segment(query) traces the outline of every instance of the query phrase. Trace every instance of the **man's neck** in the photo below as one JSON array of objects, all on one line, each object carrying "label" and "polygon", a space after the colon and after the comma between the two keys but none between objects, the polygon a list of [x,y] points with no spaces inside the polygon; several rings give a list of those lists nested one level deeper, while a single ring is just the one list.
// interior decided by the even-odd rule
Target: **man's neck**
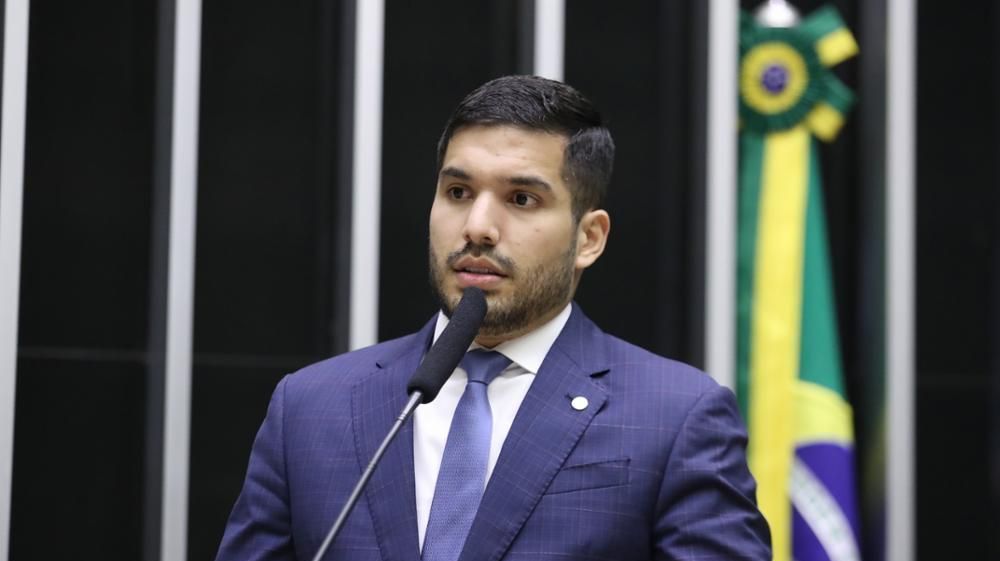
[{"label": "man's neck", "polygon": [[496,335],[489,335],[480,333],[475,340],[476,343],[483,347],[491,349],[503,343],[525,335],[535,330],[549,322],[558,315],[565,308],[566,304],[557,307],[536,319],[529,325],[518,330]]}]

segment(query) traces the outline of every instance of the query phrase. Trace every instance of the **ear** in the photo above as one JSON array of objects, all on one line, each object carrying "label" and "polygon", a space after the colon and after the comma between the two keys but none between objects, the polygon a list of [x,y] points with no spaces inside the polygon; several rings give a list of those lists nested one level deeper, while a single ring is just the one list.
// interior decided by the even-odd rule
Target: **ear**
[{"label": "ear", "polygon": [[592,265],[601,255],[605,248],[610,229],[610,216],[604,209],[596,209],[586,213],[581,217],[577,230],[577,251],[575,266],[577,270],[582,270]]}]

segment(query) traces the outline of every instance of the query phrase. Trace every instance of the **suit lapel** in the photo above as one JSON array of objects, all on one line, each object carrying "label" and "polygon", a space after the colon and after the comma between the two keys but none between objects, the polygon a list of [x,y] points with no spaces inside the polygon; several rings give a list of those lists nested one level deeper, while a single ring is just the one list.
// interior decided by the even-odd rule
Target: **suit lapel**
[{"label": "suit lapel", "polygon": [[[410,420],[404,426],[388,449],[365,489],[365,497],[370,511],[382,557],[386,561],[414,561],[420,559],[414,489],[413,426]],[[428,347],[433,331],[433,320],[414,336],[414,340],[398,356],[378,360],[377,370],[354,386],[352,393],[352,413],[355,426],[355,444],[359,463],[362,469],[367,465],[407,401],[406,385]]]},{"label": "suit lapel", "polygon": [[[607,371],[606,361],[601,352],[603,334],[574,306],[570,319],[545,359],[516,415],[484,495],[459,561],[496,561],[503,556],[586,429],[607,398],[607,392],[592,379],[592,375]],[[574,397],[585,397],[588,405],[580,411],[570,405]]]}]

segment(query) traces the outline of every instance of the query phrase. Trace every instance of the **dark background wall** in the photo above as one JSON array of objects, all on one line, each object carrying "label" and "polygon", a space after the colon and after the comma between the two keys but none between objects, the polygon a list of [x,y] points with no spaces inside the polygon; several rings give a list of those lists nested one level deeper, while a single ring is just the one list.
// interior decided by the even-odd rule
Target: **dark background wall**
[{"label": "dark background wall", "polygon": [[342,175],[350,160],[342,131],[350,129],[343,107],[350,103],[352,36],[353,17],[350,4],[318,0],[280,5],[225,0],[204,3],[203,24],[198,215],[197,228],[189,522],[189,559],[213,559],[229,512],[242,484],[248,453],[273,388],[283,375],[344,349],[347,303],[345,299],[349,221],[349,183]]},{"label": "dark background wall", "polygon": [[[93,558],[140,559],[151,481],[147,395],[155,395],[155,350],[150,343],[157,303],[157,108],[160,5],[152,0],[90,4],[55,1],[32,4],[31,21],[11,559]],[[246,3],[205,2],[203,20],[189,530],[189,558],[211,559],[243,477],[249,448],[273,386],[283,374],[346,348],[354,2]],[[956,7],[918,2],[917,514],[919,559],[936,559],[958,549],[976,559],[1000,557],[1000,356],[997,161],[997,9],[988,2]],[[706,12],[704,2],[689,2],[572,0],[566,11],[566,79],[597,101],[614,132],[620,153],[608,205],[614,221],[608,252],[586,276],[577,298],[589,314],[609,331],[668,356],[703,365],[703,214]],[[390,3],[386,6],[380,304],[380,338],[412,332],[435,310],[426,279],[426,225],[434,180],[434,146],[448,112],[471,88],[495,76],[529,70],[531,1]],[[822,148],[839,319],[850,397],[859,405],[881,390],[881,355],[870,334],[878,331],[882,258],[879,147],[883,114],[871,99],[852,113],[837,142]],[[832,1],[862,40],[862,55],[837,67],[837,73],[863,100],[877,80],[863,69],[879,68],[885,51],[872,2]],[[858,406],[859,469],[869,481],[865,550],[878,550],[882,409]],[[52,541],[53,522],[79,520]],[[806,14],[823,1],[795,1]]]},{"label": "dark background wall", "polygon": [[920,560],[940,559],[954,553],[956,543],[965,558],[985,559],[1000,558],[1000,494],[991,481],[1000,471],[996,446],[999,426],[994,415],[999,405],[992,390],[1000,383],[997,303],[1000,200],[997,196],[998,177],[998,61],[997,26],[1000,16],[995,2],[973,3],[959,9],[931,1],[920,1],[918,22],[917,131],[917,323],[916,327],[917,407],[917,526]]},{"label": "dark background wall", "polygon": [[153,103],[155,64],[155,2],[110,1],[99,5],[57,0],[32,5],[29,33],[28,90],[18,363],[10,560],[93,557],[99,551],[108,559],[137,559],[141,552],[144,436],[153,149]]}]

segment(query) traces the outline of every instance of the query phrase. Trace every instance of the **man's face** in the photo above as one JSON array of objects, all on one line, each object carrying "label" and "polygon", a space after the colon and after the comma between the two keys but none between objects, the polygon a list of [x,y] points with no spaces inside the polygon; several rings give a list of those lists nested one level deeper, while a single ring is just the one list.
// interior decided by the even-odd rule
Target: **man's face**
[{"label": "man's face", "polygon": [[498,125],[462,127],[450,140],[442,164],[430,217],[430,258],[431,280],[446,311],[450,313],[458,303],[464,287],[475,286],[483,290],[488,301],[488,312],[480,333],[479,341],[495,344],[530,331],[556,315],[572,297],[577,269],[588,266],[596,257],[577,262],[582,228],[572,217],[572,196],[562,176],[563,156],[566,140],[563,136]]}]

